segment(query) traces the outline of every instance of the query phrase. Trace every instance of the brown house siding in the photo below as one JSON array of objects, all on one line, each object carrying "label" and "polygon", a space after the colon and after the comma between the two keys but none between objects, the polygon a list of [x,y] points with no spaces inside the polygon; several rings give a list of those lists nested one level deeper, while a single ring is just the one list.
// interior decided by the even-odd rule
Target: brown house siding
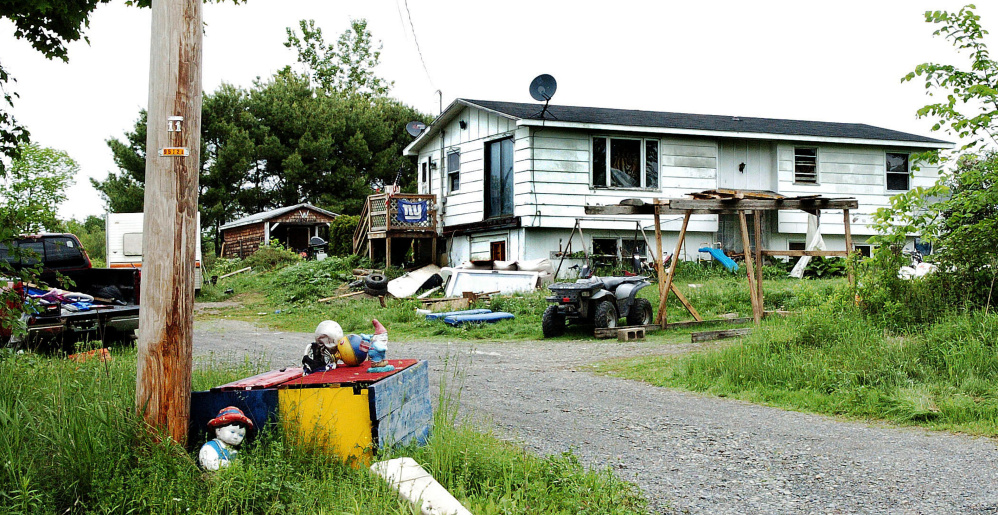
[{"label": "brown house siding", "polygon": [[227,258],[239,258],[246,257],[254,253],[263,243],[265,231],[264,230],[264,222],[224,230],[222,235],[223,243],[222,257]]}]

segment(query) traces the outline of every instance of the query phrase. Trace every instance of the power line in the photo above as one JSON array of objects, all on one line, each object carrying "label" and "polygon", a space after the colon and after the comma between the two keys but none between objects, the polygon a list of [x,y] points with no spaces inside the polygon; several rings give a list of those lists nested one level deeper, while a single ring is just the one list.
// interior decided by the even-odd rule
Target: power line
[{"label": "power line", "polygon": [[408,0],[404,0],[404,3],[410,28],[417,51],[419,55],[422,66],[427,77],[433,87],[436,87],[434,82],[430,75],[424,58],[420,48],[411,17],[411,12],[408,6]]}]

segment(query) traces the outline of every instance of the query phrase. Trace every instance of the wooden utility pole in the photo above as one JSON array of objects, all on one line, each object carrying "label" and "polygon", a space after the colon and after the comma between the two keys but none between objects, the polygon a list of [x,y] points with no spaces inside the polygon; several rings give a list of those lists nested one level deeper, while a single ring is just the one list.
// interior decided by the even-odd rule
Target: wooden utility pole
[{"label": "wooden utility pole", "polygon": [[185,444],[190,411],[195,260],[200,142],[202,32],[201,0],[153,0],[147,136],[142,275],[136,397],[136,408],[152,430],[164,431],[178,443]]}]

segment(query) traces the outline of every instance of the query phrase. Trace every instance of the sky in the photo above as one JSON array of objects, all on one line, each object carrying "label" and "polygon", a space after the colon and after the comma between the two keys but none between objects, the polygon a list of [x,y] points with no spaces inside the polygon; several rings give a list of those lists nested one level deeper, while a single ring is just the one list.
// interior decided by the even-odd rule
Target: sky
[{"label": "sky", "polygon": [[[265,78],[296,60],[293,50],[284,47],[287,26],[297,28],[299,19],[314,19],[328,41],[334,41],[353,19],[365,18],[375,39],[382,43],[381,63],[375,72],[395,83],[390,95],[432,116],[456,98],[532,102],[527,87],[536,75],[549,73],[559,81],[553,104],[706,114],[862,123],[954,141],[952,137],[930,131],[932,122],[916,119],[915,111],[930,101],[921,83],[901,83],[901,78],[921,62],[968,63],[943,38],[931,36],[936,27],[924,21],[925,10],[959,10],[965,3],[950,0],[728,1],[616,1],[609,4],[580,1],[371,0],[344,2],[324,0],[250,0],[246,3],[204,6],[203,91],[212,92],[223,82],[249,88],[257,77]],[[59,213],[64,219],[103,214],[105,206],[87,178],[102,179],[116,169],[106,139],[123,138],[147,103],[151,11],[125,6],[123,0],[115,0],[96,9],[86,32],[90,40],[69,45],[69,63],[47,60],[13,35],[13,24],[0,19],[0,60],[17,81],[14,116],[31,131],[34,143],[67,151],[82,167]],[[983,25],[998,32],[998,2],[977,2]]]}]

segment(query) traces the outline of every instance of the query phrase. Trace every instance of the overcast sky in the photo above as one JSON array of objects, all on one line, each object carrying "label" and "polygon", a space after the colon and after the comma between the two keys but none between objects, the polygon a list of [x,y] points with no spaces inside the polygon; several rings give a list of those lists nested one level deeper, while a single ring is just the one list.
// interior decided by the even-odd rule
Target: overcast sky
[{"label": "overcast sky", "polygon": [[[366,18],[374,37],[383,43],[380,75],[395,82],[391,95],[433,116],[439,113],[438,89],[444,106],[458,98],[532,102],[527,87],[534,76],[548,72],[559,81],[554,104],[861,123],[930,136],[931,122],[915,119],[915,111],[929,100],[920,84],[899,82],[901,77],[925,60],[964,64],[947,42],[931,35],[936,26],[924,22],[924,10],[957,10],[965,3],[947,0],[783,1],[638,1],[592,2],[564,1],[372,0],[349,2],[318,0],[249,0],[246,5],[205,5],[203,89],[211,93],[222,81],[249,88],[255,77],[267,77],[296,58],[284,45],[287,27],[297,27],[299,19],[313,18],[330,42],[348,28],[350,19]],[[104,206],[86,178],[102,179],[115,167],[105,139],[123,137],[147,103],[150,20],[150,10],[125,7],[122,0],[98,7],[86,32],[91,42],[70,45],[70,64],[46,60],[24,42],[13,39],[12,24],[0,20],[0,60],[17,81],[16,118],[30,129],[35,143],[64,150],[80,163],[82,171],[59,214],[77,218],[104,212]],[[998,32],[998,2],[977,2],[984,26]]]}]

